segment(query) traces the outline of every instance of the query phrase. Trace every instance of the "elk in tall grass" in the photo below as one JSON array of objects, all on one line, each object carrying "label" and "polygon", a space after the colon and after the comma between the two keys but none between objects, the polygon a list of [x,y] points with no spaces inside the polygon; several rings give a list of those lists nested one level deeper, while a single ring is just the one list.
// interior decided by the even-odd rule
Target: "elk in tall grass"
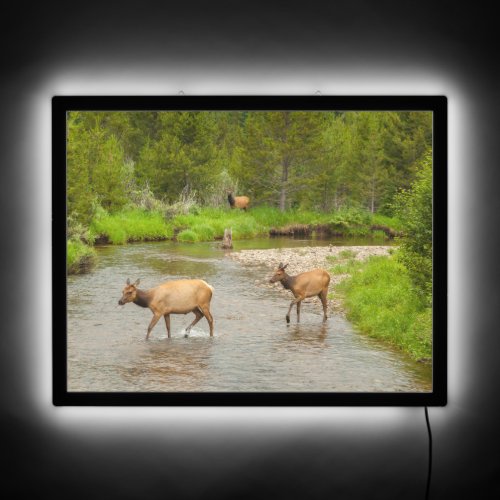
[{"label": "elk in tall grass", "polygon": [[286,318],[287,323],[290,323],[290,315],[293,305],[297,305],[297,322],[300,322],[300,307],[303,300],[310,297],[318,296],[322,303],[324,315],[323,316],[323,321],[327,321],[327,300],[328,288],[330,281],[330,275],[323,269],[316,269],[304,272],[294,276],[288,275],[285,270],[288,264],[284,265],[280,263],[270,280],[271,283],[281,282],[284,288],[291,291],[295,298],[291,303]]},{"label": "elk in tall grass", "polygon": [[162,316],[164,317],[168,336],[170,339],[170,314],[186,314],[192,311],[195,315],[195,319],[186,329],[186,334],[190,332],[191,328],[204,316],[207,320],[210,330],[210,336],[213,336],[213,318],[210,311],[210,304],[214,289],[211,285],[200,279],[189,279],[170,281],[147,290],[142,290],[138,288],[140,280],[136,280],[132,285],[128,278],[121,297],[117,304],[124,305],[128,302],[132,302],[141,307],[147,307],[152,311],[153,317],[148,327],[146,340],[149,338],[151,331]]},{"label": "elk in tall grass", "polygon": [[237,208],[241,209],[245,211],[246,211],[249,205],[250,201],[249,197],[247,196],[233,196],[232,192],[228,192],[228,201],[232,209]]}]

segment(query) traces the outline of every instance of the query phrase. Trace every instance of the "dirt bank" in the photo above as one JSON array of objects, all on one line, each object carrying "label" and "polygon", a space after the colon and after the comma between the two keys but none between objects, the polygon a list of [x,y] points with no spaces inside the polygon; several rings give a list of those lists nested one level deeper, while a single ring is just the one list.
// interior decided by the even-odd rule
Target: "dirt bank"
[{"label": "dirt bank", "polygon": [[[283,296],[291,300],[292,296],[291,292],[284,289],[280,283],[270,284],[269,280],[273,270],[277,268],[280,263],[288,264],[287,270],[288,274],[293,275],[319,267],[329,270],[338,262],[353,257],[357,260],[365,260],[372,256],[388,255],[390,250],[395,247],[383,246],[331,246],[286,248],[258,250],[244,250],[228,253],[227,256],[248,266],[258,264],[265,266],[269,269],[269,272],[255,278],[255,282],[258,286],[275,288],[281,292]],[[329,298],[329,308],[331,312],[343,313],[342,303],[333,295],[334,287],[349,275],[345,274],[333,275],[330,272],[331,278],[329,290],[331,298]],[[320,302],[317,298],[305,299],[304,303],[311,302]]]}]

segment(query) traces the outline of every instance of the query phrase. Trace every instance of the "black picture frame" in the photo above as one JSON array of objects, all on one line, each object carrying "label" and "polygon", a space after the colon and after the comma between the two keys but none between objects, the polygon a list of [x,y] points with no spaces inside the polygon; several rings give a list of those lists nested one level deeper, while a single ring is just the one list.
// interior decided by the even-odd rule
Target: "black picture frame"
[{"label": "black picture frame", "polygon": [[[447,98],[443,96],[269,96],[179,96],[55,96],[52,100],[52,157],[53,221],[52,225],[53,330],[52,344],[53,405],[58,406],[443,406],[447,404],[447,170]],[[82,392],[69,392],[67,386],[67,332],[66,303],[67,299],[66,248],[66,119],[68,111],[97,111],[184,110],[189,111],[228,110],[271,111],[275,110],[348,111],[432,111],[433,115],[433,319],[432,391],[419,393],[302,392],[298,393],[278,392],[267,393],[223,392],[120,393]]]}]

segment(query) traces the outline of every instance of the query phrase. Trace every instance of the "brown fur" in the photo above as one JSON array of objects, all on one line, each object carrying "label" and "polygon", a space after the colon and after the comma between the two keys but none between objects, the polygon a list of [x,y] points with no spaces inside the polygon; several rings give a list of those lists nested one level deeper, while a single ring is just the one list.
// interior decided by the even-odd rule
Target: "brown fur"
[{"label": "brown fur", "polygon": [[309,297],[318,296],[322,303],[324,315],[323,321],[327,321],[327,300],[328,288],[330,281],[330,275],[323,269],[315,269],[311,271],[307,271],[294,276],[288,275],[285,270],[288,264],[284,265],[280,263],[278,268],[270,280],[271,284],[280,281],[285,289],[289,289],[293,294],[295,298],[291,303],[286,318],[288,324],[290,321],[290,315],[293,305],[297,304],[297,322],[300,322],[300,307],[302,300]]},{"label": "brown fur", "polygon": [[185,314],[191,312],[195,313],[195,319],[186,329],[186,333],[205,315],[210,329],[210,336],[213,336],[213,318],[210,312],[210,303],[214,289],[203,280],[194,279],[192,280],[184,280],[170,281],[148,290],[141,290],[137,288],[139,279],[132,285],[128,279],[121,298],[118,302],[121,306],[131,301],[142,307],[147,307],[153,312],[153,317],[147,331],[146,339],[148,339],[152,330],[160,318],[164,316],[168,335],[170,339],[170,314]]},{"label": "brown fur", "polygon": [[238,196],[234,197],[232,193],[230,191],[228,194],[228,201],[232,209],[234,208],[238,208],[246,211],[249,205],[250,201],[249,197],[247,196]]}]

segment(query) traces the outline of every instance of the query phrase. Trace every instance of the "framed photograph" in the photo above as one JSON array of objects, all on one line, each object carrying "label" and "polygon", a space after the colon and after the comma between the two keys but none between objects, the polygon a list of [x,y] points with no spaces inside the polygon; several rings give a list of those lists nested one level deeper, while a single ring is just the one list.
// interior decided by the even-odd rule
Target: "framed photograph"
[{"label": "framed photograph", "polygon": [[443,96],[55,96],[52,101],[53,207],[53,404],[57,406],[207,406],[444,406],[447,398],[447,98]]}]

